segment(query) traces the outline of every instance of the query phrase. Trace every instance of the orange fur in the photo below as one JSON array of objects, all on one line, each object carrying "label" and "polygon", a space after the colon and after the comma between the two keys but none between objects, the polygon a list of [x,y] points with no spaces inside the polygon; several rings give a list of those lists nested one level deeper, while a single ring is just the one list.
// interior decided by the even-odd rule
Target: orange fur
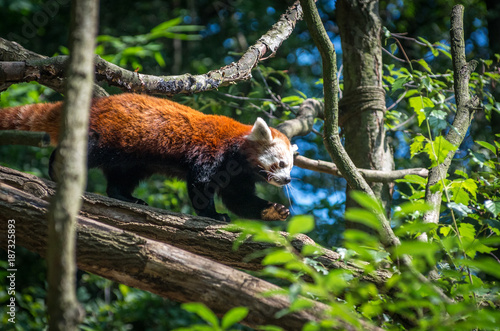
[{"label": "orange fur", "polygon": [[[234,143],[234,139],[240,139],[249,134],[252,126],[243,124],[225,116],[211,115],[206,115],[191,108],[172,101],[139,94],[121,94],[108,97],[93,99],[90,116],[90,129],[99,133],[99,144],[121,149],[120,150],[142,154],[147,153],[166,153],[172,155],[185,153],[189,150],[194,153],[199,153],[209,156],[214,156],[225,150],[227,146]],[[62,102],[53,103],[28,105],[0,110],[0,129],[5,130],[9,129],[47,132],[51,137],[51,145],[57,145],[58,141]],[[279,137],[287,141],[286,136],[271,127],[273,137]]]},{"label": "orange fur", "polygon": [[[242,124],[228,117],[204,114],[188,107],[168,100],[135,94],[122,94],[108,97],[94,99],[91,104],[89,127],[88,168],[101,167],[107,180],[107,195],[124,201],[146,204],[131,195],[140,181],[156,173],[187,180],[188,194],[198,215],[214,218],[225,221],[229,219],[227,215],[216,213],[213,195],[218,194],[229,209],[242,217],[269,220],[285,220],[290,213],[285,206],[261,199],[255,195],[255,182],[264,180],[278,187],[290,183],[290,172],[293,166],[293,151],[289,141],[285,135],[267,125],[262,119],[258,118],[253,126]],[[52,145],[57,145],[61,120],[62,102],[30,105],[0,110],[0,130],[10,129],[47,132],[50,136]],[[53,179],[55,174],[51,157],[49,164],[49,174]]]},{"label": "orange fur", "polygon": [[58,142],[61,110],[61,102],[56,103],[38,104],[19,106],[0,110],[0,130],[11,130],[34,131],[46,132],[51,136],[51,145],[55,146]]}]

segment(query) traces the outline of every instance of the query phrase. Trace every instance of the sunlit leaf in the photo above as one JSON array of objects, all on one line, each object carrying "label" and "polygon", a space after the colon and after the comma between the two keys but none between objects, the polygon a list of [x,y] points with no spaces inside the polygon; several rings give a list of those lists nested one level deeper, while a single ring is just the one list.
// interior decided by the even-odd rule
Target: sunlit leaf
[{"label": "sunlit leaf", "polygon": [[287,230],[291,235],[294,235],[300,233],[307,233],[313,230],[315,225],[314,217],[310,215],[297,215],[299,216],[295,216],[289,221],[288,225]]},{"label": "sunlit leaf", "polygon": [[434,167],[438,165],[443,163],[449,152],[455,151],[458,147],[449,142],[446,138],[442,136],[438,136],[433,142],[432,144],[428,144],[424,147],[424,151],[428,154],[431,161],[432,166]]},{"label": "sunlit leaf", "polygon": [[263,265],[279,265],[284,264],[292,260],[296,259],[296,257],[290,252],[283,250],[276,250],[266,255],[262,262]]},{"label": "sunlit leaf", "polygon": [[209,324],[215,327],[219,326],[219,321],[216,315],[206,306],[202,303],[199,303],[193,302],[191,303],[185,303],[181,305],[181,308],[189,312],[194,313],[197,315]]},{"label": "sunlit leaf", "polygon": [[221,325],[223,329],[227,329],[235,324],[240,322],[241,321],[247,316],[249,311],[248,308],[244,307],[234,307],[225,314],[222,319],[221,324]]},{"label": "sunlit leaf", "polygon": [[498,262],[492,258],[488,257],[487,257],[475,260],[471,260],[465,259],[460,260],[460,264],[465,265],[471,267],[488,274],[499,279],[500,279],[500,269],[498,265]]},{"label": "sunlit leaf", "polygon": [[384,209],[381,204],[376,198],[372,197],[366,193],[359,191],[351,191],[350,194],[351,198],[352,198],[361,206],[371,211],[373,211],[379,213],[385,213]]},{"label": "sunlit leaf", "polygon": [[500,213],[500,201],[485,200],[484,205],[486,209],[487,210],[495,216],[498,216]]},{"label": "sunlit leaf", "polygon": [[489,143],[485,141],[475,141],[477,144],[483,147],[488,149],[489,150],[495,155],[496,155],[496,147]]},{"label": "sunlit leaf", "polygon": [[426,139],[425,137],[421,135],[414,136],[412,144],[410,146],[410,153],[411,157],[412,157],[422,151],[424,146],[424,141],[425,143]]},{"label": "sunlit leaf", "polygon": [[380,229],[380,222],[377,217],[374,213],[365,209],[354,208],[350,208],[345,212],[345,216],[346,220],[353,222],[359,223],[374,229]]},{"label": "sunlit leaf", "polygon": [[429,97],[415,96],[417,97],[412,97],[408,99],[409,106],[413,108],[417,116],[418,121],[420,126],[422,124],[425,119],[426,118],[424,109],[427,108],[434,108],[434,104],[431,99],[427,98]]}]

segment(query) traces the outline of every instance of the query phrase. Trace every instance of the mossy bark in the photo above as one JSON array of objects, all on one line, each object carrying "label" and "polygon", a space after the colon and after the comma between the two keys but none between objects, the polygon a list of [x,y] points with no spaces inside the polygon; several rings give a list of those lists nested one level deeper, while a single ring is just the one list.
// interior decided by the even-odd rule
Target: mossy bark
[{"label": "mossy bark", "polygon": [[[378,1],[338,0],[337,17],[341,37],[343,56],[343,74],[344,82],[343,97],[340,101],[340,123],[343,128],[345,140],[345,148],[355,165],[359,168],[390,171],[394,168],[393,156],[388,144],[384,123],[385,103],[385,94],[382,84],[382,54],[380,34],[382,28],[378,12]],[[392,198],[392,183],[371,183],[371,187],[376,196],[381,199],[388,213]],[[347,194],[346,208],[354,206],[353,202]],[[349,227],[355,227],[355,224],[348,224]],[[352,189],[348,187],[346,193]]]}]

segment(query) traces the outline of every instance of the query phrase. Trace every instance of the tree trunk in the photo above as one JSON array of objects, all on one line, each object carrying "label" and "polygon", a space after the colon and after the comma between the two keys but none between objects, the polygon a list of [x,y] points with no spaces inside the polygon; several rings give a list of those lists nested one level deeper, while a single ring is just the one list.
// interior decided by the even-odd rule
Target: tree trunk
[{"label": "tree trunk", "polygon": [[[394,168],[393,156],[388,144],[384,126],[385,94],[382,84],[382,56],[380,35],[381,29],[381,24],[378,12],[378,1],[338,0],[337,15],[342,45],[344,73],[343,71],[344,83],[343,97],[340,101],[340,122],[343,127],[345,142],[345,148],[356,166],[359,168],[390,171]],[[390,209],[393,183],[371,183],[372,189],[377,197],[381,200],[389,214]],[[348,196],[351,188],[347,187],[346,208],[353,207],[355,202]],[[359,228],[359,224],[346,224],[352,228]]]},{"label": "tree trunk", "polygon": [[75,256],[76,234],[76,218],[81,205],[81,195],[84,191],[86,180],[88,122],[90,105],[92,94],[94,66],[93,62],[97,24],[98,0],[75,0],[72,6],[72,16],[70,40],[71,53],[68,68],[67,76],[66,97],[63,109],[61,129],[61,138],[55,155],[54,170],[58,180],[57,190],[49,210],[48,237],[47,257],[48,265],[48,296],[49,330],[77,330],[77,326],[83,317],[83,313],[76,298],[76,265]]}]

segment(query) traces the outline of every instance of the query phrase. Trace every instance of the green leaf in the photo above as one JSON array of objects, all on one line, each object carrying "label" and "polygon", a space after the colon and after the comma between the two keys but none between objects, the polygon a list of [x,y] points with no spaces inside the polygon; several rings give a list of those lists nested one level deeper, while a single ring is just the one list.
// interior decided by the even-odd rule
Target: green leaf
[{"label": "green leaf", "polygon": [[496,155],[496,147],[489,143],[484,141],[476,141],[476,143],[483,147],[488,149],[489,150],[495,155]]},{"label": "green leaf", "polygon": [[395,54],[395,53],[397,49],[397,45],[396,43],[392,43],[390,46],[391,52],[391,54]]},{"label": "green leaf", "polygon": [[454,212],[461,218],[463,218],[467,216],[472,213],[472,210],[470,209],[465,205],[461,203],[460,203],[451,202],[447,204],[448,208],[453,209]]},{"label": "green leaf", "polygon": [[430,67],[427,62],[423,59],[418,59],[420,60],[414,61],[416,62],[422,66],[427,72],[432,73],[432,71]]},{"label": "green leaf", "polygon": [[178,25],[182,23],[182,17],[178,17],[162,23],[151,29],[151,32],[154,33],[161,32],[167,30],[172,27]]},{"label": "green leaf", "polygon": [[452,230],[451,226],[441,226],[439,230],[441,234],[445,237],[447,237],[451,231]]},{"label": "green leaf", "polygon": [[365,209],[353,208],[349,208],[345,213],[345,218],[350,221],[359,223],[367,226],[376,230],[380,229],[380,222],[377,217],[374,213]]},{"label": "green leaf", "polygon": [[456,170],[455,173],[455,174],[460,176],[466,179],[468,179],[469,178],[467,174],[468,173],[463,172],[465,171],[460,170]]},{"label": "green leaf", "polygon": [[227,329],[233,325],[241,321],[247,316],[249,311],[248,308],[244,307],[234,307],[225,314],[222,319],[221,324],[221,325],[223,329]]},{"label": "green leaf", "polygon": [[299,215],[294,217],[289,221],[287,229],[291,236],[299,233],[307,233],[313,230],[315,225],[314,218],[313,216],[309,215]]},{"label": "green leaf", "polygon": [[498,201],[486,200],[484,203],[486,210],[493,214],[495,217],[499,215],[500,213],[500,201]]},{"label": "green leaf", "polygon": [[413,108],[417,116],[418,121],[420,126],[426,117],[425,115],[424,108],[434,108],[435,106],[431,99],[430,99],[426,97],[419,96],[415,96],[417,97],[412,97],[408,99],[409,106]]},{"label": "green leaf", "polygon": [[468,223],[461,223],[459,226],[459,232],[462,238],[469,238],[474,239],[476,234],[476,233],[475,229],[473,225]]},{"label": "green leaf", "polygon": [[316,245],[307,244],[303,246],[301,252],[302,255],[305,256],[317,255],[322,253],[321,247],[320,247]]},{"label": "green leaf", "polygon": [[426,140],[426,138],[425,137],[421,135],[414,136],[412,144],[410,146],[410,152],[411,157],[412,157],[422,151],[423,147],[424,147],[424,143]]},{"label": "green leaf", "polygon": [[418,201],[407,202],[400,205],[398,209],[396,209],[393,217],[395,218],[399,218],[416,213],[417,212],[421,215],[422,215],[426,212],[432,210],[432,206],[426,203],[425,201],[421,200],[416,200]]},{"label": "green leaf", "polygon": [[[435,133],[448,127],[447,114],[447,113],[439,109],[432,109],[427,116],[428,120],[429,120],[429,124]],[[427,107],[426,110],[428,109]]]},{"label": "green leaf", "polygon": [[219,325],[219,321],[216,315],[206,306],[202,303],[199,303],[193,302],[191,303],[185,303],[181,305],[181,308],[189,312],[197,314],[197,315],[209,324],[213,326],[214,327],[218,327]]},{"label": "green leaf", "polygon": [[163,57],[160,52],[155,52],[154,55],[154,57],[160,67],[165,67],[166,63]]},{"label": "green leaf", "polygon": [[351,198],[352,198],[361,206],[369,210],[369,211],[373,211],[377,213],[385,213],[384,209],[381,204],[377,199],[372,197],[366,193],[359,191],[351,191],[350,194]]},{"label": "green leaf", "polygon": [[460,263],[461,264],[474,268],[490,275],[499,279],[500,279],[500,269],[498,266],[498,262],[492,258],[487,257],[485,258],[480,259],[476,260],[473,260],[463,259],[459,261]]},{"label": "green leaf", "polygon": [[[449,152],[454,151],[458,148],[452,144],[442,136],[438,136],[434,141],[432,145],[428,144],[424,147],[424,151],[428,154],[431,161],[432,168],[436,166],[443,163]],[[434,146],[434,151],[433,149]]]},{"label": "green leaf", "polygon": [[471,195],[475,200],[477,189],[477,185],[474,180],[469,178],[465,180],[455,180],[451,183],[451,187],[454,200],[457,203],[461,203],[465,205],[469,205],[470,197]]},{"label": "green leaf", "polygon": [[406,76],[402,76],[402,77],[397,78],[392,85],[391,89],[393,92],[399,89],[402,89],[406,83],[410,81],[410,77]]},{"label": "green leaf", "polygon": [[474,258],[475,257],[477,252],[484,254],[488,254],[497,249],[495,248],[486,246],[480,241],[474,238],[462,238],[462,240],[465,252],[470,258]]},{"label": "green leaf", "polygon": [[282,102],[287,103],[302,101],[304,99],[296,95],[291,95],[293,96],[288,96],[281,99]]},{"label": "green leaf", "polygon": [[427,179],[417,175],[407,175],[403,178],[405,179],[401,179],[397,180],[398,183],[403,182],[405,182],[419,185],[425,187],[427,183]]},{"label": "green leaf", "polygon": [[430,265],[435,265],[435,254],[439,249],[438,245],[432,242],[410,241],[402,241],[400,245],[395,247],[396,256],[409,255],[415,257],[421,256],[425,258]]},{"label": "green leaf", "polygon": [[290,252],[283,250],[276,250],[266,255],[262,262],[263,265],[280,265],[296,259],[296,257]]}]

